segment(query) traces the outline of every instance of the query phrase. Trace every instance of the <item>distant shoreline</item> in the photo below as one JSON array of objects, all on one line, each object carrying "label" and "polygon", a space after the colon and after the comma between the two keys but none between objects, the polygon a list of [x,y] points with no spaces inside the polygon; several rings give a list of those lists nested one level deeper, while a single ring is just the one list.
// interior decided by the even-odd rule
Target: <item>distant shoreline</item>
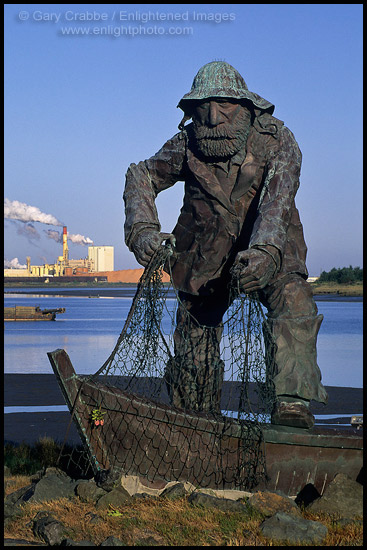
[{"label": "distant shoreline", "polygon": [[[7,290],[4,290],[4,296],[11,294],[29,294],[49,296],[72,296],[96,298],[111,297],[134,297],[136,290],[136,284],[132,284],[114,285],[112,284],[107,287],[66,287],[55,288],[51,289],[47,288],[39,290],[39,287],[34,290],[28,287],[23,289],[20,287],[7,287]],[[315,301],[363,302],[363,295],[334,293],[325,292],[325,293],[314,292],[314,297]],[[174,292],[171,290],[169,295],[174,298]]]},{"label": "distant shoreline", "polygon": [[[42,287],[44,288],[43,294],[54,293],[54,289],[69,291],[69,289],[87,290],[94,295],[96,290],[127,289],[136,288],[137,284],[136,282],[82,282],[62,282],[55,279],[46,284],[38,282],[21,282],[17,283],[4,281],[4,289],[13,289],[14,291],[25,292],[23,289],[38,289],[34,292],[40,293],[39,288]],[[341,297],[358,297],[363,298],[363,282],[349,284],[325,283],[312,282],[310,283],[314,296],[331,296],[334,300],[336,296]],[[52,290],[48,291],[51,286]],[[4,291],[9,293],[9,290]]]},{"label": "distant shoreline", "polygon": [[321,283],[315,282],[310,284],[314,295],[326,296],[327,295],[336,295],[342,297],[359,297],[363,299],[363,283],[361,282],[349,284],[340,284],[331,282],[327,283]]}]

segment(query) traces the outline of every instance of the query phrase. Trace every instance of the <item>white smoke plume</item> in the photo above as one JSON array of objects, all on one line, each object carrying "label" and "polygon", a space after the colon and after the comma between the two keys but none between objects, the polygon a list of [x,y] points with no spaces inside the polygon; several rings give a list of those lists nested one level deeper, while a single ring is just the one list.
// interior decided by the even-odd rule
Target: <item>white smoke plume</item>
[{"label": "white smoke plume", "polygon": [[69,239],[72,243],[77,244],[84,245],[93,244],[93,241],[89,238],[79,234],[69,234],[68,232],[68,241]]},{"label": "white smoke plume", "polygon": [[11,201],[5,197],[4,202],[4,218],[16,220],[24,222],[38,222],[50,225],[59,226],[65,225],[55,217],[53,215],[44,213],[37,207],[28,205],[24,203],[17,201]]},{"label": "white smoke plume", "polygon": [[[4,219],[16,220],[24,223],[21,226],[17,228],[17,234],[26,236],[29,240],[39,240],[40,238],[39,233],[31,222],[38,222],[49,225],[58,226],[64,226],[65,224],[52,215],[44,213],[37,207],[28,205],[18,201],[11,201],[5,197],[4,202]],[[75,244],[84,245],[93,244],[93,241],[89,238],[79,234],[68,234],[68,240]],[[52,239],[59,243],[63,243],[62,235],[58,231],[49,229],[50,230],[44,230],[48,238]]]},{"label": "white smoke plume", "polygon": [[26,265],[20,264],[18,258],[16,257],[11,260],[10,261],[5,259],[4,260],[4,268],[22,269],[26,269],[27,267]]},{"label": "white smoke plume", "polygon": [[[79,234],[72,234],[68,233],[67,237],[69,241],[70,241],[75,244],[82,245],[89,245],[93,244],[93,241],[89,238]],[[48,229],[50,230],[44,230],[48,238],[55,240],[58,243],[62,244],[63,241],[62,234],[55,230],[54,230]]]}]

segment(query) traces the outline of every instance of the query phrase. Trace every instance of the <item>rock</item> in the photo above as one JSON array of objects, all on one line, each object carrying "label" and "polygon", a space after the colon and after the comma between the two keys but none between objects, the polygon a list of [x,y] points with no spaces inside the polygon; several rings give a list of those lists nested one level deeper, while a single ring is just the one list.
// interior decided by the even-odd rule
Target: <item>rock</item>
[{"label": "rock", "polygon": [[50,517],[53,515],[47,510],[41,510],[37,512],[37,513],[31,521],[31,522],[28,523],[27,526],[33,527],[34,523],[35,522],[39,520],[45,518]]},{"label": "rock", "polygon": [[165,546],[166,544],[164,538],[153,531],[153,530],[146,528],[142,529],[136,530],[134,532],[134,546]]},{"label": "rock", "polygon": [[100,497],[96,504],[96,509],[103,509],[107,508],[111,505],[117,507],[121,505],[130,500],[130,496],[124,488],[121,487],[114,489],[104,495]]},{"label": "rock", "polygon": [[63,472],[55,468],[48,468],[41,479],[37,482],[33,482],[32,484],[17,490],[7,496],[4,501],[4,517],[7,524],[12,518],[21,514],[21,506],[27,502],[37,502],[50,501],[61,498],[73,498],[75,495],[75,487],[76,483]]},{"label": "rock", "polygon": [[173,500],[173,499],[185,497],[185,496],[189,495],[189,491],[186,490],[184,483],[177,483],[175,484],[170,486],[166,488],[160,493],[160,497],[162,497]]},{"label": "rock", "polygon": [[100,546],[126,546],[121,540],[113,536],[110,536],[101,543]]},{"label": "rock", "polygon": [[41,468],[43,469],[39,470],[31,476],[30,480],[32,483],[36,483],[44,476],[46,472],[46,468]]},{"label": "rock", "polygon": [[111,469],[113,470],[102,470],[97,473],[95,477],[95,481],[98,487],[103,488],[106,492],[111,491],[116,488],[121,487],[121,473],[117,470]]},{"label": "rock", "polygon": [[5,465],[4,466],[4,477],[12,476],[11,475],[11,471],[9,467]]},{"label": "rock", "polygon": [[248,505],[260,513],[267,517],[273,516],[276,512],[283,512],[300,516],[301,514],[295,502],[290,498],[271,492],[262,492],[260,491],[253,494],[248,500]]},{"label": "rock", "polygon": [[66,529],[64,525],[60,522],[56,520],[52,515],[44,512],[39,512],[35,517],[33,521],[33,533],[40,538],[45,541],[48,545],[53,546],[60,546],[62,541],[66,538]]},{"label": "rock", "polygon": [[[246,501],[253,493],[246,491],[235,489],[216,489],[215,492],[214,496],[216,496],[219,498],[227,498],[233,500],[239,500]],[[203,492],[202,488],[200,492]]]},{"label": "rock", "polygon": [[26,487],[21,488],[15,491],[7,496],[4,501],[4,521],[6,526],[14,518],[22,514],[22,505],[29,500],[34,493],[35,483]]},{"label": "rock", "polygon": [[97,485],[92,479],[88,481],[83,481],[77,484],[75,490],[76,495],[80,498],[81,501],[86,502],[95,502],[102,496],[106,494],[106,491]]},{"label": "rock", "polygon": [[295,502],[297,506],[302,507],[302,506],[306,507],[310,504],[315,500],[321,496],[317,489],[316,488],[312,483],[307,483],[298,494],[296,497]]},{"label": "rock", "polygon": [[340,515],[343,518],[363,517],[363,488],[361,484],[351,479],[344,474],[337,474],[326,489],[323,495],[308,506],[306,510],[316,513],[323,513]]},{"label": "rock", "polygon": [[75,488],[78,482],[71,479],[66,473],[59,469],[53,467],[51,468],[47,468],[43,477],[34,485],[34,493],[29,500],[31,502],[40,502],[56,500],[62,498],[73,498],[75,495]]},{"label": "rock", "polygon": [[283,512],[278,512],[270,518],[265,519],[263,523],[259,526],[261,531],[264,536],[273,540],[282,541],[286,541],[290,543],[315,544],[321,543],[327,535],[327,527],[321,523],[304,519],[293,514],[287,514]]},{"label": "rock", "polygon": [[18,505],[28,501],[34,493],[34,490],[35,484],[32,484],[25,487],[23,487],[11,493],[7,496],[5,500],[5,504],[16,504]]},{"label": "rock", "polygon": [[250,510],[245,503],[240,501],[235,501],[228,499],[224,498],[220,498],[203,493],[199,492],[193,492],[188,498],[188,503],[201,506],[205,508],[215,508],[227,512],[247,512]]},{"label": "rock", "polygon": [[86,520],[89,520],[89,523],[94,524],[96,524],[102,521],[102,519],[99,515],[95,514],[92,512],[87,512],[85,515]]}]

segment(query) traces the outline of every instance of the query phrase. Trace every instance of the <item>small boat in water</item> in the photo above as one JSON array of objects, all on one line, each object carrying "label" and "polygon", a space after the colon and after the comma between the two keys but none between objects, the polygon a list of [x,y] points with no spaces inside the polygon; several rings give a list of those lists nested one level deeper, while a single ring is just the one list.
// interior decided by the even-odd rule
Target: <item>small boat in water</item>
[{"label": "small boat in water", "polygon": [[42,311],[39,306],[15,306],[11,307],[4,307],[4,321],[54,321],[56,318],[56,314],[60,314],[65,312],[65,308],[43,309]]}]

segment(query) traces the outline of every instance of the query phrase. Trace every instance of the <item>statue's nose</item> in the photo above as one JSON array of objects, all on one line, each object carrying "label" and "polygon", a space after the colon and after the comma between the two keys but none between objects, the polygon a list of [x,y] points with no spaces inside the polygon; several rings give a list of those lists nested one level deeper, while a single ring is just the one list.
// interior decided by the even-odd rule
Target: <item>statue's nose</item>
[{"label": "statue's nose", "polygon": [[223,122],[223,117],[221,113],[220,114],[219,106],[217,102],[211,101],[209,105],[208,121],[211,126],[215,126]]}]

